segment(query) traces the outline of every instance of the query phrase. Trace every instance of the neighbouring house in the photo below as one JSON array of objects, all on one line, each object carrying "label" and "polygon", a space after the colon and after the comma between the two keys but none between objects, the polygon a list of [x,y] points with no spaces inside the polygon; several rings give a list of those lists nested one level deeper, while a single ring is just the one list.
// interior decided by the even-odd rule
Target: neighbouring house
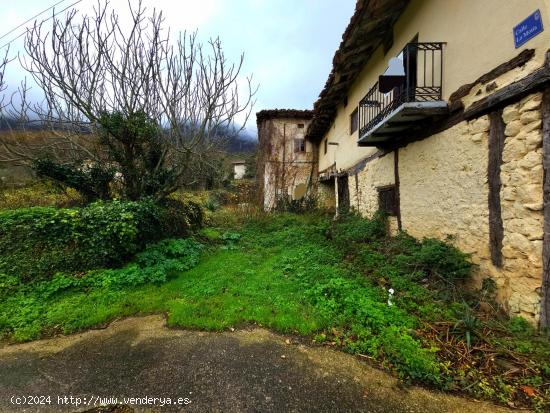
[{"label": "neighbouring house", "polygon": [[[550,174],[545,172],[550,162],[550,5],[547,0],[459,0],[360,0],[333,59],[333,68],[308,120],[306,133],[299,134],[311,149],[308,161],[314,169],[307,181],[309,191],[319,193],[333,192],[334,205],[341,211],[351,207],[367,217],[381,209],[390,214],[392,231],[401,229],[416,237],[452,238],[456,246],[470,254],[478,267],[474,281],[478,287],[486,277],[496,282],[499,303],[512,315],[520,315],[546,326],[550,324]],[[261,141],[266,145],[280,141],[281,126],[294,120],[264,110],[257,115]],[[289,147],[270,147],[270,158],[280,163]],[[272,164],[265,163],[264,180],[272,188],[275,176]],[[278,180],[279,192],[292,193],[294,183]],[[295,129],[285,129],[286,142],[294,140]],[[265,206],[272,206],[272,194],[265,192]]]},{"label": "neighbouring house", "polygon": [[232,161],[233,169],[234,179],[237,180],[243,179],[246,173],[246,162],[243,160],[238,160],[233,162]]},{"label": "neighbouring house", "polygon": [[316,162],[318,158],[316,153],[317,145],[306,139],[305,134],[313,115],[313,111],[305,110],[297,110],[276,109],[257,112],[257,120],[259,147],[257,165],[257,178],[260,185],[260,196],[266,209],[273,209],[281,199],[300,199],[305,196],[311,186],[316,182],[318,169]]}]

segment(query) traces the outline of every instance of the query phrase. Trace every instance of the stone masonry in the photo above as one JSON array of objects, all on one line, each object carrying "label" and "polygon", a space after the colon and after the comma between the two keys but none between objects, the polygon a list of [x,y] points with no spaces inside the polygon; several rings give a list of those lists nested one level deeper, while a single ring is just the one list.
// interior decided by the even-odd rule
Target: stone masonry
[{"label": "stone masonry", "polygon": [[501,170],[501,178],[503,186],[501,193],[501,201],[504,229],[503,250],[504,264],[503,269],[510,313],[521,315],[528,318],[537,318],[540,306],[540,290],[542,278],[543,200],[542,184],[543,180],[541,115],[540,110],[541,94],[537,93],[527,97],[516,104],[506,107],[503,112],[503,119],[506,125],[505,133],[506,137]]}]

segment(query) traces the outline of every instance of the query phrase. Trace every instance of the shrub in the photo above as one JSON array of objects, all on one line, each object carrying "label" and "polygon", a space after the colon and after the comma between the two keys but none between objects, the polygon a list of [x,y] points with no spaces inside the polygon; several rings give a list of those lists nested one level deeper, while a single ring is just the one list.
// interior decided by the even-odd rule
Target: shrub
[{"label": "shrub", "polygon": [[403,232],[392,238],[387,236],[387,221],[385,216],[379,212],[371,219],[363,218],[355,214],[348,214],[341,217],[334,223],[328,232],[328,236],[342,251],[356,255],[361,266],[367,270],[379,273],[383,267],[384,272],[405,275],[412,279],[421,279],[426,277],[452,284],[470,276],[473,266],[468,256],[449,243],[431,238],[426,238],[420,241]]},{"label": "shrub", "polygon": [[159,266],[164,268],[169,267],[173,267],[180,271],[185,271],[195,266],[198,262],[202,245],[196,241],[190,238],[184,239],[166,239],[154,244],[148,245],[145,250],[137,254],[134,260],[141,268]]},{"label": "shrub", "polygon": [[71,188],[75,190],[82,195],[87,202],[98,200],[106,200],[111,199],[110,190],[110,185],[114,178],[116,171],[112,168],[106,168],[102,165],[96,163],[88,167],[84,167],[78,163],[74,164],[63,164],[47,159],[37,159],[33,161],[32,167],[38,176],[41,178],[49,179],[64,187]]},{"label": "shrub", "polygon": [[219,189],[212,191],[207,202],[214,202],[218,204],[218,206],[225,206],[233,204],[237,204],[238,202],[237,196],[234,187],[232,191],[225,189]]},{"label": "shrub", "polygon": [[184,201],[167,198],[160,202],[161,210],[160,220],[162,225],[161,229],[165,237],[183,237],[187,236],[192,232],[202,227],[204,220],[204,215],[202,207],[198,203],[191,201]]},{"label": "shrub", "polygon": [[[0,335],[10,335],[18,341],[23,341],[38,338],[44,330],[49,331],[63,326],[63,331],[68,332],[77,330],[106,320],[100,318],[117,307],[116,299],[136,287],[145,284],[161,284],[179,272],[192,268],[198,264],[203,245],[190,238],[185,239],[168,239],[147,246],[145,250],[137,254],[134,260],[121,268],[111,269],[99,269],[88,271],[79,277],[64,273],[56,273],[51,279],[20,285],[17,279],[10,280],[0,275],[0,298],[3,302],[0,306]],[[113,306],[103,313],[94,302],[99,297]],[[73,303],[81,298],[84,310],[75,308]],[[67,298],[67,306],[63,306],[63,298]]]},{"label": "shrub", "polygon": [[231,189],[233,193],[233,203],[239,204],[246,203],[258,203],[259,199],[258,198],[259,191],[258,187],[258,183],[254,180],[241,180],[237,181],[234,181]]},{"label": "shrub", "polygon": [[112,269],[92,271],[88,275],[88,277],[93,277],[93,283],[98,283],[103,287],[119,287],[128,285],[135,286],[147,283],[162,283],[179,272],[188,270],[196,266],[200,259],[200,253],[203,246],[192,239],[189,238],[185,239],[166,239],[154,244],[150,245],[143,251],[137,254],[133,262],[120,269]]},{"label": "shrub", "polygon": [[190,203],[166,203],[160,206],[150,201],[113,201],[92,203],[86,208],[74,209],[32,208],[9,211],[0,213],[0,274],[19,278],[23,282],[50,278],[57,272],[76,273],[96,268],[119,267],[135,254],[143,249],[147,243],[165,237],[185,235],[202,224],[202,210],[198,205]]},{"label": "shrub", "polygon": [[100,267],[118,266],[145,246],[146,242],[156,238],[160,221],[160,209],[151,202],[115,202],[96,202],[85,208],[75,209],[31,208],[0,212],[0,273],[18,277],[23,281],[48,278],[59,271],[75,272]]},{"label": "shrub", "polygon": [[84,200],[75,190],[68,188],[64,190],[60,187],[49,182],[35,182],[22,187],[14,188],[0,188],[0,210],[5,210],[21,208],[26,208],[39,206],[46,207],[74,207],[84,205]]},{"label": "shrub", "polygon": [[534,330],[532,325],[528,321],[523,318],[519,316],[515,316],[510,319],[506,325],[506,328],[513,334],[520,335],[529,335],[533,334]]},{"label": "shrub", "polygon": [[355,245],[365,243],[370,243],[384,238],[387,233],[387,223],[386,218],[382,213],[378,213],[371,219],[363,218],[355,214],[349,214],[342,216],[334,224],[330,230],[328,235],[338,247],[346,251],[352,250]]},{"label": "shrub", "polygon": [[310,212],[314,211],[317,207],[318,202],[317,197],[313,194],[308,193],[300,199],[294,199],[286,195],[282,195],[277,198],[275,204],[275,210],[279,212],[302,213]]},{"label": "shrub", "polygon": [[220,208],[220,204],[219,203],[216,199],[212,198],[210,198],[206,201],[205,206],[205,208],[212,212],[213,212],[219,209]]},{"label": "shrub", "polygon": [[410,243],[408,249],[399,254],[395,258],[395,262],[405,271],[414,272],[418,274],[423,274],[426,276],[438,278],[444,281],[452,283],[466,279],[471,273],[473,265],[469,260],[469,255],[462,252],[452,245],[436,239],[426,238],[422,242]]}]

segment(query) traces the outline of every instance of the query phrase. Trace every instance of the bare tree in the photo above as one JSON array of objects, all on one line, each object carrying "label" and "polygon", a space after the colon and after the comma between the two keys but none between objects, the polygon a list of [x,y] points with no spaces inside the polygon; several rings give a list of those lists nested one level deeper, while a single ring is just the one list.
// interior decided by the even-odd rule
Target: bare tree
[{"label": "bare tree", "polygon": [[106,0],[99,0],[91,16],[80,16],[76,9],[59,18],[54,15],[50,23],[37,22],[28,31],[25,42],[25,55],[19,59],[44,94],[44,101],[39,104],[28,102],[26,85],[20,88],[21,102],[18,108],[12,105],[9,115],[25,121],[19,123],[37,122],[51,132],[51,139],[34,147],[24,140],[2,139],[0,143],[5,149],[0,161],[29,163],[35,161],[37,153],[82,164],[111,167],[121,174],[124,196],[133,200],[145,195],[162,198],[180,186],[192,184],[197,178],[194,172],[200,164],[209,163],[229,131],[236,134],[243,128],[251,112],[256,89],[250,78],[240,79],[243,60],[242,54],[237,63],[227,62],[219,39],[210,40],[205,47],[198,42],[196,33],[179,35],[173,42],[169,30],[163,29],[164,17],[154,9],[148,17],[141,1],[128,0],[131,22],[128,28]]},{"label": "bare tree", "polygon": [[[5,75],[5,70],[7,65],[9,61],[8,55],[9,51],[9,49],[8,49],[5,54],[3,58],[0,61],[0,93],[4,92],[6,88]],[[4,100],[0,100],[0,108],[3,101]]]}]

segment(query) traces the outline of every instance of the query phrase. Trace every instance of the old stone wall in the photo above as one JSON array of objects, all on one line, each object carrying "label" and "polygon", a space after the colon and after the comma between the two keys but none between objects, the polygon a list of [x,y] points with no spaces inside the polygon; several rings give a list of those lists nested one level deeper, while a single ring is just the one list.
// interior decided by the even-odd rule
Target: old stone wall
[{"label": "old stone wall", "polygon": [[348,182],[351,207],[356,210],[364,216],[371,217],[378,209],[378,188],[381,187],[395,184],[394,165],[394,153],[389,153],[385,155],[367,162],[363,168],[355,173],[350,174]]},{"label": "old stone wall", "polygon": [[317,193],[319,208],[331,211],[335,211],[336,202],[335,197],[335,189],[334,178],[324,181],[319,181],[317,188]]},{"label": "old stone wall", "polygon": [[472,254],[472,260],[479,266],[474,277],[477,285],[486,277],[494,280],[498,288],[498,299],[511,315],[520,315],[532,320],[538,319],[542,275],[542,239],[543,233],[542,196],[542,141],[540,113],[541,94],[535,94],[505,108],[502,115],[505,126],[505,138],[501,171],[501,210],[504,233],[502,253],[504,263],[500,269],[492,265],[489,244],[488,182],[487,178],[489,121],[487,116],[459,124],[445,131],[400,149],[399,154],[400,200],[403,229],[415,237],[452,238],[455,245],[463,251]]},{"label": "old stone wall", "polygon": [[[489,129],[490,125],[488,116],[460,123],[442,132],[399,149],[400,210],[403,229],[416,238],[432,237],[451,240],[458,248],[472,256],[472,261],[478,266],[474,276],[474,287],[480,287],[482,279],[489,278],[495,281],[497,288],[497,299],[511,315],[520,315],[534,321],[538,318],[542,277],[543,200],[542,185],[543,180],[541,114],[541,93],[535,93],[502,110],[505,137],[500,172],[501,186],[500,195],[503,230],[502,250],[503,262],[501,267],[494,266],[491,260],[489,239],[488,178]],[[349,182],[350,206],[369,218],[378,210],[378,188],[394,184],[394,152],[368,162],[360,168],[350,171]]]},{"label": "old stone wall", "polygon": [[302,197],[307,191],[311,182],[316,176],[315,144],[305,140],[305,152],[295,152],[295,139],[303,139],[310,120],[291,118],[276,118],[263,121],[259,129],[260,151],[261,164],[259,168],[264,172],[259,177],[263,184],[262,189],[263,204],[265,209],[272,209],[279,197],[286,195],[294,199]]},{"label": "old stone wall", "polygon": [[467,253],[476,253],[475,262],[483,265],[489,256],[488,201],[487,167],[488,159],[488,137],[489,121],[485,116],[471,122],[462,122],[449,129],[421,141],[415,142],[399,150],[400,204],[403,229],[415,237],[434,237],[442,239],[452,237],[456,246]]},{"label": "old stone wall", "polygon": [[503,112],[503,119],[506,125],[505,132],[506,136],[501,171],[502,188],[501,200],[504,234],[502,254],[504,258],[503,268],[506,287],[507,302],[511,313],[535,319],[539,313],[540,301],[540,289],[542,281],[543,195],[542,139],[540,106],[542,94],[538,93],[527,97],[516,104],[506,107]]}]

